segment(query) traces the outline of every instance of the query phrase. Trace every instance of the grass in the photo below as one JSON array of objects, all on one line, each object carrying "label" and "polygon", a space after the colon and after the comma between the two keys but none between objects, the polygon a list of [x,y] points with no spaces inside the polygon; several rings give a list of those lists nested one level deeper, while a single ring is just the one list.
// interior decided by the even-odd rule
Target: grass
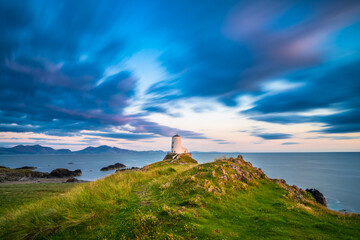
[{"label": "grass", "polygon": [[64,194],[23,205],[16,211],[9,211],[0,218],[0,239],[357,239],[360,234],[360,220],[358,214],[344,214],[332,211],[316,203],[310,195],[294,187],[278,183],[267,178],[263,172],[240,159],[221,159],[212,163],[202,164],[174,164],[164,161],[142,171],[123,171],[94,182],[76,186]]},{"label": "grass", "polygon": [[38,201],[47,197],[57,196],[68,191],[77,185],[73,183],[36,183],[32,184],[8,184],[0,185],[0,216],[7,212],[12,212],[16,210],[21,208],[22,205],[27,204]]}]

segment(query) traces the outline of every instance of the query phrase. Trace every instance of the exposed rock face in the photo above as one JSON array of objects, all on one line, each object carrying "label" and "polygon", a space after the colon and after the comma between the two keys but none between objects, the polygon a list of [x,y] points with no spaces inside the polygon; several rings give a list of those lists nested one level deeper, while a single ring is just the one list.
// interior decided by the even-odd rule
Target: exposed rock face
[{"label": "exposed rock face", "polygon": [[32,170],[36,169],[38,167],[26,166],[22,166],[24,167],[16,168],[14,169],[19,169]]},{"label": "exposed rock face", "polygon": [[117,169],[123,168],[127,167],[125,165],[120,163],[115,163],[117,164],[110,165],[106,167],[101,168],[100,172],[101,171],[107,171]]},{"label": "exposed rock face", "polygon": [[77,169],[73,171],[66,169],[62,168],[58,168],[54,170],[49,174],[49,177],[53,177],[62,178],[66,177],[81,176],[82,173],[80,169]]},{"label": "exposed rock face", "polygon": [[327,203],[326,199],[323,194],[316,189],[306,189],[307,193],[308,192],[315,198],[316,202],[322,205],[327,207]]}]

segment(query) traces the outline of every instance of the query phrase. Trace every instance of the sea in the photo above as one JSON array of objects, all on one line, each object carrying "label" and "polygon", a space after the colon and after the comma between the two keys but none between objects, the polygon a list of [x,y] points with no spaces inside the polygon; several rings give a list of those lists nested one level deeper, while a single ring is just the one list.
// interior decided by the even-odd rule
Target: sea
[{"label": "sea", "polygon": [[[327,199],[329,208],[335,210],[344,210],[348,212],[355,212],[360,213],[360,152],[302,153],[231,153],[209,152],[195,152],[192,157],[200,163],[205,163],[224,156],[229,157],[235,157],[240,154],[255,166],[263,169],[269,178],[278,178],[285,179],[288,184],[295,185],[304,189],[309,188],[317,188]],[[103,155],[99,154],[86,155],[82,154],[30,155],[0,155],[0,166],[4,166],[14,168],[25,166],[32,166],[37,167],[37,171],[49,172],[56,168],[66,168],[71,170],[82,169],[82,175],[77,179],[92,181],[106,176],[116,171],[100,171],[101,168],[118,162],[124,164],[128,167],[142,167],[151,163],[159,161],[163,159],[165,153],[161,152],[148,152],[144,153],[138,152],[136,153],[112,154]]]}]

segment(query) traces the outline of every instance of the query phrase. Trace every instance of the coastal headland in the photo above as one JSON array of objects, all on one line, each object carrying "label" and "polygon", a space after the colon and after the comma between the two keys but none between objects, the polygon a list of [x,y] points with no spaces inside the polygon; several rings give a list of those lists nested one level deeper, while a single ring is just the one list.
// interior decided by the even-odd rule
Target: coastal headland
[{"label": "coastal headland", "polygon": [[179,156],[167,155],[164,160],[146,166],[141,169],[127,169],[93,182],[72,185],[71,189],[56,196],[45,197],[41,200],[22,205],[15,211],[5,211],[0,218],[0,239],[147,239],[346,239],[357,239],[360,234],[360,216],[354,213],[343,213],[331,210],[319,203],[311,193],[297,187],[288,185],[285,180],[271,179],[259,168],[254,167],[240,156],[233,158],[221,158],[209,163],[199,164],[189,156],[180,154]]}]

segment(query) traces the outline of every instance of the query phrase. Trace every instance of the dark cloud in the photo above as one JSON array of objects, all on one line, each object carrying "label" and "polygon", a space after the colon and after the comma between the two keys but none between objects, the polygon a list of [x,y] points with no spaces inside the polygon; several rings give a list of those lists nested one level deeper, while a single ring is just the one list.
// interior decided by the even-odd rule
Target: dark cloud
[{"label": "dark cloud", "polygon": [[[86,4],[67,1],[52,4],[44,2],[13,1],[8,3],[1,2],[0,6],[1,18],[0,31],[3,37],[0,42],[0,131],[9,132],[32,132],[58,136],[66,136],[79,135],[81,130],[95,130],[108,131],[113,127],[123,126],[127,124],[136,126],[136,134],[123,135],[123,138],[131,139],[141,136],[145,137],[144,133],[148,133],[152,136],[168,136],[177,131],[194,138],[202,138],[202,135],[170,128],[142,120],[140,116],[123,114],[123,110],[129,105],[130,99],[134,96],[137,80],[130,71],[112,72],[110,76],[105,74],[108,68],[118,64],[130,51],[127,44],[129,40],[126,35],[116,34],[113,30],[118,28],[124,17],[128,15],[123,7],[104,2],[103,8],[99,8],[97,3],[91,1]],[[150,111],[159,111],[162,109],[147,109]],[[119,138],[113,134],[113,138]]]},{"label": "dark cloud", "polygon": [[158,105],[153,105],[149,106],[145,106],[145,108],[143,110],[147,112],[147,114],[152,113],[160,113],[168,115],[172,117],[181,117],[181,114],[179,113],[171,113],[169,110],[169,109],[162,107]]},{"label": "dark cloud", "polygon": [[[166,51],[161,58],[164,65],[171,73],[178,74],[177,78],[154,85],[151,91],[159,93],[159,101],[163,101],[191,96],[216,97],[227,106],[233,106],[237,104],[234,98],[245,93],[259,93],[263,82],[272,78],[284,77],[289,72],[314,66],[324,63],[325,61],[323,48],[319,45],[326,36],[339,28],[350,25],[359,12],[359,5],[351,1],[341,2],[337,1],[317,3],[302,1],[288,2],[280,1],[273,3],[266,1],[256,1],[249,3],[244,2],[222,5],[215,8],[210,4],[201,9],[197,9],[196,13],[191,12],[184,18],[178,19],[176,12],[166,21],[173,28],[191,23],[192,27],[184,29],[173,34],[173,40],[183,46],[182,51]],[[313,14],[307,14],[307,8],[312,8]],[[285,26],[290,22],[294,23],[290,26]],[[179,90],[175,92],[170,89]],[[160,19],[164,16],[160,15]]]},{"label": "dark cloud", "polygon": [[[114,127],[125,128],[129,126],[128,140],[137,135],[165,136],[169,137],[177,133],[187,138],[208,139],[204,134],[169,127],[145,120],[145,115],[156,112],[178,117],[161,104],[189,97],[201,97],[205,102],[208,98],[215,99],[230,107],[237,106],[237,97],[246,94],[261,96],[266,92],[263,87],[266,82],[278,78],[284,78],[293,83],[302,83],[301,87],[294,88],[283,92],[267,94],[255,103],[255,107],[246,112],[255,120],[282,123],[320,122],[324,124],[323,133],[346,133],[359,131],[359,58],[355,56],[360,47],[355,41],[359,23],[360,3],[353,1],[278,1],[274,2],[262,1],[249,2],[241,1],[227,1],[221,4],[214,1],[131,1],[120,3],[116,1],[103,1],[101,7],[97,1],[78,2],[68,1],[49,2],[45,1],[14,1],[0,1],[0,132],[32,132],[60,136],[81,135],[81,130],[97,130],[109,134]],[[139,85],[136,73],[129,70],[123,62],[143,49],[155,49],[162,53],[158,60],[170,77],[154,84],[145,93],[151,93],[141,107],[145,112],[141,117],[138,113],[126,114],[124,110],[132,101]],[[345,111],[329,116],[300,117],[296,113],[316,108],[334,108]],[[195,111],[203,111],[207,109],[200,106]],[[112,135],[115,139],[121,136]]]},{"label": "dark cloud", "polygon": [[132,131],[135,133],[155,133],[159,135],[167,137],[171,137],[176,134],[178,134],[183,137],[194,139],[209,139],[201,133],[197,133],[192,131],[187,131],[169,127],[157,124],[158,123],[151,122],[141,119],[134,119],[131,123],[131,125],[135,127],[135,130]]},{"label": "dark cloud", "polygon": [[300,144],[297,142],[285,142],[280,145],[291,145]]},{"label": "dark cloud", "polygon": [[42,138],[34,137],[36,138],[32,137],[34,138],[27,138],[29,139],[43,141],[51,141],[55,139],[46,138]]},{"label": "dark cloud", "polygon": [[261,138],[265,140],[270,140],[283,139],[287,139],[292,138],[292,135],[291,134],[279,133],[256,133],[258,134],[253,134],[256,136]]},{"label": "dark cloud", "polygon": [[258,121],[262,121],[274,123],[285,124],[308,123],[322,123],[324,127],[320,130],[314,131],[311,132],[332,133],[345,133],[360,132],[360,111],[356,109],[353,109],[342,112],[323,116],[314,115],[312,116],[307,116],[295,115],[294,113],[290,113],[287,115],[266,115],[254,116],[250,118]]},{"label": "dark cloud", "polygon": [[225,144],[223,145],[228,144],[234,144],[234,142],[230,142],[225,140],[217,139],[213,140],[213,141],[218,143],[219,144]]},{"label": "dark cloud", "polygon": [[325,72],[322,67],[298,73],[291,77],[299,81],[303,80],[307,80],[305,86],[288,90],[288,91],[277,94],[270,95],[263,98],[256,102],[256,106],[247,112],[273,113],[294,112],[311,110],[318,108],[326,108],[342,104],[338,107],[350,107],[357,106],[360,100],[359,101],[358,93],[360,89],[360,82],[357,80],[360,75],[360,71],[359,67],[360,61],[356,61]]},{"label": "dark cloud", "polygon": [[91,134],[86,134],[89,135],[102,137],[111,138],[121,139],[132,140],[137,140],[153,138],[159,137],[153,134],[138,134],[120,133],[93,133]]},{"label": "dark cloud", "polygon": [[307,116],[303,116],[291,114],[285,116],[283,115],[273,115],[269,114],[271,115],[262,115],[252,116],[249,118],[258,121],[268,122],[275,123],[284,124],[288,124],[301,123],[308,122],[312,121],[312,118]]},{"label": "dark cloud", "polygon": [[[284,124],[312,122],[323,123],[325,128],[320,132],[329,133],[348,133],[360,131],[360,99],[359,95],[360,87],[360,83],[358,79],[360,75],[360,71],[359,67],[360,61],[355,61],[339,67],[328,72],[322,72],[321,69],[314,69],[305,73],[299,74],[293,78],[309,79],[305,86],[277,94],[269,95],[261,99],[255,103],[256,106],[251,109],[244,112],[250,115],[253,120],[263,121]],[[321,108],[334,108],[342,112],[323,116],[319,115],[305,116],[297,115],[296,112],[304,112]]]}]

